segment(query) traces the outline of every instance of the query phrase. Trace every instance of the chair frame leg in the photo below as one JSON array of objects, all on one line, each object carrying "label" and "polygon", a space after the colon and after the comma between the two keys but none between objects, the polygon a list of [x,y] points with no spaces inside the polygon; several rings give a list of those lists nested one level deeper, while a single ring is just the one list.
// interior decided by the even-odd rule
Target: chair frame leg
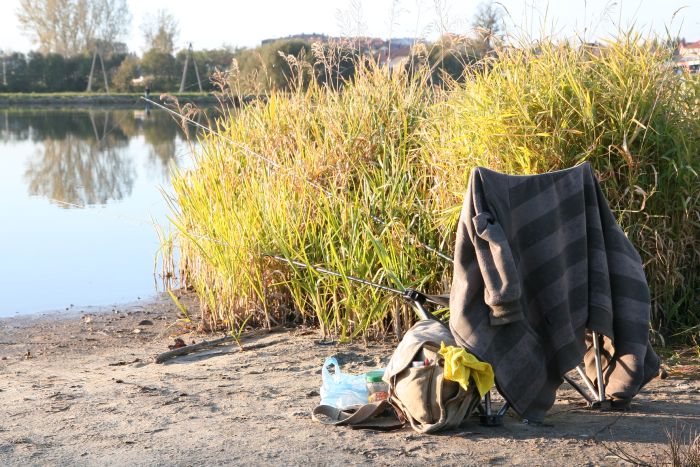
[{"label": "chair frame leg", "polygon": [[484,407],[481,411],[480,420],[480,425],[494,427],[503,425],[503,416],[510,406],[508,402],[506,401],[497,413],[493,413],[490,391],[484,395],[483,402]]},{"label": "chair frame leg", "polygon": [[589,402],[593,402],[599,395],[596,390],[592,382],[585,372],[581,365],[577,365],[576,369],[592,396],[592,399],[589,400]]},{"label": "chair frame leg", "polygon": [[597,388],[587,375],[581,365],[577,365],[576,369],[586,386],[590,394],[586,393],[582,387],[569,376],[565,375],[564,378],[587,402],[589,407],[605,411],[612,409],[612,400],[606,399],[605,392],[605,384],[603,378],[600,334],[596,332],[592,332],[592,336],[596,371]]},{"label": "chair frame leg", "polygon": [[593,343],[594,351],[594,355],[597,375],[598,397],[598,401],[602,403],[605,399],[605,384],[603,378],[601,357],[600,342],[600,335],[596,332],[592,332]]},{"label": "chair frame leg", "polygon": [[591,407],[595,401],[595,399],[585,392],[585,390],[568,375],[564,375],[563,379],[577,391],[587,402]]}]

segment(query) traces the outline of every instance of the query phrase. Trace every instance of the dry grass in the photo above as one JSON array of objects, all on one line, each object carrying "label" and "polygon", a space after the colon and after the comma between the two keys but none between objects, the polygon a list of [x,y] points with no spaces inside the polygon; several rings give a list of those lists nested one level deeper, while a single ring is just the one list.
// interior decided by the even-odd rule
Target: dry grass
[{"label": "dry grass", "polygon": [[666,431],[669,441],[667,447],[664,453],[666,458],[664,464],[669,464],[675,467],[700,467],[700,434],[691,430],[686,434],[685,430]]}]

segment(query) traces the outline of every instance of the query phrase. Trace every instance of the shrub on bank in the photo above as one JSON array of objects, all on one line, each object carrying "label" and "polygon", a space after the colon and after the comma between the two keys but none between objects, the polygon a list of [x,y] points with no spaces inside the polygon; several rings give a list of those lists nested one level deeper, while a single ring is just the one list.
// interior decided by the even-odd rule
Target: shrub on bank
[{"label": "shrub on bank", "polygon": [[[577,48],[547,43],[532,48],[503,50],[492,60],[486,72],[476,74],[473,81],[457,89],[433,108],[427,123],[423,164],[433,182],[434,210],[458,204],[469,170],[476,164],[511,173],[529,174],[565,168],[587,160],[592,164],[618,221],[641,255],[652,292],[652,314],[655,328],[667,332],[682,330],[700,323],[700,311],[697,307],[700,290],[700,132],[698,80],[674,73],[670,65],[671,50],[656,47],[635,35],[629,35],[603,46]],[[456,222],[455,215],[443,216],[442,225],[446,230]]]},{"label": "shrub on bank", "polygon": [[430,69],[409,74],[358,65],[355,78],[338,92],[313,82],[288,93],[272,92],[266,102],[257,102],[217,122],[220,135],[204,137],[194,168],[174,176],[174,221],[179,229],[180,265],[183,280],[195,288],[212,323],[236,328],[247,324],[268,325],[290,320],[314,322],[325,332],[343,337],[382,337],[391,332],[401,333],[413,319],[412,312],[392,296],[337,278],[293,268],[263,255],[270,253],[401,288],[410,286],[432,293],[449,289],[451,265],[420,246],[421,242],[449,251],[453,243],[456,221],[470,168],[481,165],[512,173],[537,173],[571,166],[587,159],[593,164],[621,225],[641,253],[652,290],[654,327],[670,333],[698,323],[696,304],[700,285],[700,183],[698,179],[700,139],[696,83],[670,71],[666,52],[632,35],[598,48],[579,48],[549,43],[502,51],[475,69],[472,78],[445,91],[429,88]]}]

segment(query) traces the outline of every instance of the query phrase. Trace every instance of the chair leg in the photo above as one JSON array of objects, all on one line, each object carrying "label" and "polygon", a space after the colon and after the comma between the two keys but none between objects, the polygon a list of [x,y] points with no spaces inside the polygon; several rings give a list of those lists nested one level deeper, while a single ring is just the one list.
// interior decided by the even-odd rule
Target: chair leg
[{"label": "chair leg", "polygon": [[585,392],[585,390],[577,383],[573,379],[567,375],[563,375],[563,379],[570,385],[587,401],[590,406],[595,402],[595,399]]},{"label": "chair leg", "polygon": [[490,391],[484,395],[484,409],[479,412],[483,413],[480,416],[480,425],[485,426],[502,426],[503,422],[503,417],[505,413],[509,407],[507,400],[498,412],[494,414],[492,410]]},{"label": "chair leg", "polygon": [[600,334],[593,331],[592,336],[594,352],[594,357],[596,368],[597,390],[593,383],[587,375],[581,365],[577,365],[576,369],[585,384],[591,395],[587,394],[581,386],[568,376],[564,376],[564,379],[578,392],[585,398],[590,407],[608,411],[611,407],[611,401],[607,400],[605,394],[605,384],[603,379],[601,349]]},{"label": "chair leg", "polygon": [[600,344],[599,335],[597,332],[592,332],[593,345],[594,349],[594,355],[596,367],[597,376],[598,396],[598,402],[602,402],[605,401],[605,384],[603,378],[601,356]]},{"label": "chair leg", "polygon": [[592,382],[585,372],[581,366],[582,365],[577,365],[576,369],[579,374],[586,385],[592,396],[594,398],[588,401],[590,402],[599,396]]}]

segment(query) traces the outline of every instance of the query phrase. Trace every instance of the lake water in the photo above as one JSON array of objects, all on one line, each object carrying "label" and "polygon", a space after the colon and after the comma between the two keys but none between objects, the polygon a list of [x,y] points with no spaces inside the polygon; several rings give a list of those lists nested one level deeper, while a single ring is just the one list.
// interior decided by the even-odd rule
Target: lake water
[{"label": "lake water", "polygon": [[93,306],[109,306],[148,298],[157,293],[158,275],[155,259],[159,244],[153,221],[167,226],[168,207],[160,190],[170,190],[169,177],[171,167],[189,164],[191,151],[176,122],[164,112],[147,112],[122,109],[62,110],[43,109],[17,110],[0,109],[0,293],[0,316]]}]

